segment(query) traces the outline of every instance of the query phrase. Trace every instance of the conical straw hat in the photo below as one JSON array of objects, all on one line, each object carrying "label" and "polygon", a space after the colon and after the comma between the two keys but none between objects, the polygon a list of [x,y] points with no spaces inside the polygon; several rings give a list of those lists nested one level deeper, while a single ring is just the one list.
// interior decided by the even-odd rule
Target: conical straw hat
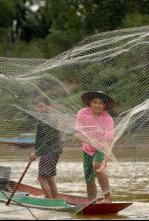
[{"label": "conical straw hat", "polygon": [[109,110],[113,109],[116,105],[116,103],[114,99],[110,96],[100,91],[89,91],[91,92],[87,92],[82,95],[81,98],[83,102],[86,106],[90,106],[90,104],[91,100],[95,98],[99,98],[103,100],[105,104],[105,110]]}]

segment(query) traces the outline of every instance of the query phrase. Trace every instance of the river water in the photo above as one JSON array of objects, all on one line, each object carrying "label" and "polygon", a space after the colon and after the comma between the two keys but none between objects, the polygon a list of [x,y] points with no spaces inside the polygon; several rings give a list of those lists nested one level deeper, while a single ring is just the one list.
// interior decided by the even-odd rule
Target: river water
[{"label": "river water", "polygon": [[[115,215],[106,215],[97,217],[76,215],[73,219],[80,220],[143,220],[149,220],[149,163],[147,162],[130,163],[128,162],[123,164],[123,166],[119,165],[120,164],[109,162],[107,169],[107,174],[109,178],[112,191],[112,197],[114,202],[133,202],[133,205]],[[67,194],[86,196],[86,185],[84,181],[82,162],[78,161],[74,159],[70,159],[66,161],[63,158],[59,163],[57,168],[58,172],[56,180],[58,187],[60,193],[69,193]],[[34,219],[27,209],[11,205],[7,208],[4,204],[0,203],[0,220],[29,220]],[[4,159],[0,159],[0,166],[6,166],[12,168],[11,173],[11,179],[17,181],[27,164],[27,160],[26,162],[22,161],[8,160]],[[49,211],[44,211],[33,209],[31,209],[32,213],[40,220],[69,220],[73,217],[67,214],[57,213]],[[38,162],[34,162],[25,177],[23,183],[39,187],[39,184],[37,180],[37,176]],[[136,177],[131,182],[127,182],[133,177]],[[136,175],[139,171],[143,171],[140,173]],[[98,190],[100,194],[100,186]]]}]

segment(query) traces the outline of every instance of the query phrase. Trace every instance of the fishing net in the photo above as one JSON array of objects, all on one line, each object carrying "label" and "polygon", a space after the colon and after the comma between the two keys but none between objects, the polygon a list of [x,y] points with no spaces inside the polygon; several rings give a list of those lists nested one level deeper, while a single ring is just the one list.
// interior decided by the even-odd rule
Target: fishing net
[{"label": "fishing net", "polygon": [[[59,212],[68,212],[74,215],[92,203],[99,202],[111,192],[111,197],[119,191],[119,187],[127,185],[138,175],[148,170],[149,147],[149,27],[136,28],[107,32],[88,37],[71,49],[52,59],[26,59],[0,58],[0,164],[2,172],[0,176],[1,190],[0,195],[1,201],[7,201],[26,167],[32,153],[36,153],[38,157],[31,165],[16,193],[12,199],[11,204],[17,204],[31,208],[37,208],[51,210],[55,210]],[[87,91],[101,91],[113,98],[117,105],[113,108],[103,111],[101,116],[93,116],[91,108],[84,105],[81,96]],[[99,165],[105,158],[109,159],[105,173],[98,171]],[[108,106],[110,101],[101,96],[99,98]],[[11,168],[11,182],[8,176],[3,175]],[[54,175],[59,195],[54,183]],[[83,144],[87,145],[83,153]],[[46,192],[41,190],[40,184]],[[98,166],[94,164],[98,161]],[[84,142],[80,136],[83,136]],[[97,186],[96,192],[95,181]],[[86,187],[88,187],[88,195]]]}]

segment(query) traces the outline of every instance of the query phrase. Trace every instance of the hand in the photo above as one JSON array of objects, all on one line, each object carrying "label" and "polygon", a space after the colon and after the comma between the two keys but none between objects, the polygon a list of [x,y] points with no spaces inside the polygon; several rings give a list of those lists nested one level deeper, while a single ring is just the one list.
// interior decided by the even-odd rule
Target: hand
[{"label": "hand", "polygon": [[104,161],[101,165],[101,167],[95,171],[98,173],[104,173],[106,169],[107,165],[107,162]]},{"label": "hand", "polygon": [[100,144],[99,140],[95,139],[90,139],[90,145],[98,150],[98,151],[103,149],[103,148]]},{"label": "hand", "polygon": [[100,147],[99,146],[99,141],[96,139],[90,139],[90,145],[96,148]]},{"label": "hand", "polygon": [[32,153],[30,157],[30,160],[33,161],[34,161],[38,158],[36,154],[34,153]]}]

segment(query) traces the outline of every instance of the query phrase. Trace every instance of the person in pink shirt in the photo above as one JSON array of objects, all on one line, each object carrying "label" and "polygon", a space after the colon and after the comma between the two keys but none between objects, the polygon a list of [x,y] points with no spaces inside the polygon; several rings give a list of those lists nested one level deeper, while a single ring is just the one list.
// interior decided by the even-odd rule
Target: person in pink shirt
[{"label": "person in pink shirt", "polygon": [[112,109],[117,105],[113,98],[106,94],[100,91],[92,91],[90,92],[85,92],[81,97],[83,103],[88,107],[78,112],[76,126],[76,135],[78,139],[82,141],[83,145],[83,161],[85,178],[87,185],[88,199],[92,202],[96,200],[97,196],[97,189],[95,181],[95,177],[97,177],[102,190],[104,195],[104,199],[101,203],[112,203],[111,198],[109,182],[105,172],[107,165],[110,150],[112,145],[112,141],[114,137],[114,122],[112,118],[106,111]]}]

